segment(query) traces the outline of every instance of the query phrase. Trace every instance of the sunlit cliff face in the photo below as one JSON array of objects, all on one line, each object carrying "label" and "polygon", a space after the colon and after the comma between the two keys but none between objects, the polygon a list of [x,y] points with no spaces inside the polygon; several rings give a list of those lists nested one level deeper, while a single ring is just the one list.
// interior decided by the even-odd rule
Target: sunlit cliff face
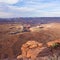
[{"label": "sunlit cliff face", "polygon": [[[33,60],[38,59],[39,60],[40,59],[44,59],[42,60],[49,59],[47,60],[51,59],[51,60],[59,58],[60,57],[57,57],[59,54],[60,53],[58,47],[60,47],[60,39],[59,40],[51,41],[47,43],[46,42],[47,46],[44,46],[43,44],[36,41],[31,40],[33,41],[28,41],[24,44],[23,44],[21,48],[22,54],[18,56],[17,57],[18,60],[21,59],[25,60],[28,59],[29,60],[29,59]],[[58,45],[55,47],[53,47],[54,42],[55,43],[59,43],[59,45]],[[53,52],[53,50],[54,50],[54,51]],[[57,51],[58,51],[58,52],[57,53]]]},{"label": "sunlit cliff face", "polygon": [[[40,43],[36,41],[32,40],[33,41],[28,41],[24,44],[23,44],[21,48],[22,52],[22,54],[16,57],[18,58],[16,59],[20,59],[23,58],[23,60],[29,58],[27,59],[32,59],[33,60],[34,58],[35,60],[38,54],[41,50],[39,49],[42,47],[42,43]],[[22,58],[21,56],[22,55]]]}]

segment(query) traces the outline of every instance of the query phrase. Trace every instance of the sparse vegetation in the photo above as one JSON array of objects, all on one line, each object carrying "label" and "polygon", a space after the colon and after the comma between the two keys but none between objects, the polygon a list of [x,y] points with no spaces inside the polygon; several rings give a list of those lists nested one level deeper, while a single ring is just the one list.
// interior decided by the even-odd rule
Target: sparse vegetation
[{"label": "sparse vegetation", "polygon": [[53,43],[51,47],[53,48],[56,48],[60,46],[60,43],[54,43],[54,45]]}]

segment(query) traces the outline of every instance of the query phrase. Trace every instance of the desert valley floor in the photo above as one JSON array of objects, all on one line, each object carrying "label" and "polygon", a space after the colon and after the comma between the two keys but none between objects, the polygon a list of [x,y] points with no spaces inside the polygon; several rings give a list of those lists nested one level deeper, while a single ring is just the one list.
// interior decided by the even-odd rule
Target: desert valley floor
[{"label": "desert valley floor", "polygon": [[[29,31],[23,30],[25,31],[22,31],[23,29],[21,25],[22,24],[0,24],[0,60],[59,60],[60,58],[60,23],[50,23],[48,24],[43,24],[39,27],[40,26],[32,26],[28,29],[30,29]],[[54,44],[56,45],[53,45]]]}]

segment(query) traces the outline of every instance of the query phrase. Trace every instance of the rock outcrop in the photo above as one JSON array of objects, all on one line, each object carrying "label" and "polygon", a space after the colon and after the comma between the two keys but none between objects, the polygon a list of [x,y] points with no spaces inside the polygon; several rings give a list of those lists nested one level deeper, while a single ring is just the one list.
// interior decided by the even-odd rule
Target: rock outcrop
[{"label": "rock outcrop", "polygon": [[[42,43],[41,43],[34,41],[30,41],[26,42],[25,44],[23,44],[21,48],[22,52],[22,58],[21,55],[16,58],[18,59],[23,58],[23,60],[28,59],[35,60],[40,51],[41,51]],[[43,48],[42,47],[42,49],[43,49]]]},{"label": "rock outcrop", "polygon": [[[60,48],[58,47],[55,49],[50,46],[51,45],[54,44],[52,42],[54,41],[48,42],[46,47],[44,46],[43,45],[43,44],[36,41],[29,41],[27,42],[26,43],[22,45],[21,49],[22,53],[21,55],[17,56],[17,59],[19,60],[23,59],[21,60],[58,60],[60,56],[59,53],[60,55],[60,50],[59,52]],[[59,42],[59,40],[58,40],[54,42]],[[48,43],[49,43],[49,44],[48,45]],[[50,44],[50,43],[51,43],[52,44]]]},{"label": "rock outcrop", "polygon": [[53,45],[55,43],[60,43],[60,39],[57,40],[53,41],[55,40],[48,42],[47,43],[48,47]]}]

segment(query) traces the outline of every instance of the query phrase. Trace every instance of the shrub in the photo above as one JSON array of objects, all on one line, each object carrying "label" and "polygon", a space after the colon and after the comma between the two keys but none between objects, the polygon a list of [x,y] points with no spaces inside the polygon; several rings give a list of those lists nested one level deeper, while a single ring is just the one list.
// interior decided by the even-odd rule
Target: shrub
[{"label": "shrub", "polygon": [[60,43],[55,43],[51,45],[53,46],[51,47],[56,48],[60,46]]}]

